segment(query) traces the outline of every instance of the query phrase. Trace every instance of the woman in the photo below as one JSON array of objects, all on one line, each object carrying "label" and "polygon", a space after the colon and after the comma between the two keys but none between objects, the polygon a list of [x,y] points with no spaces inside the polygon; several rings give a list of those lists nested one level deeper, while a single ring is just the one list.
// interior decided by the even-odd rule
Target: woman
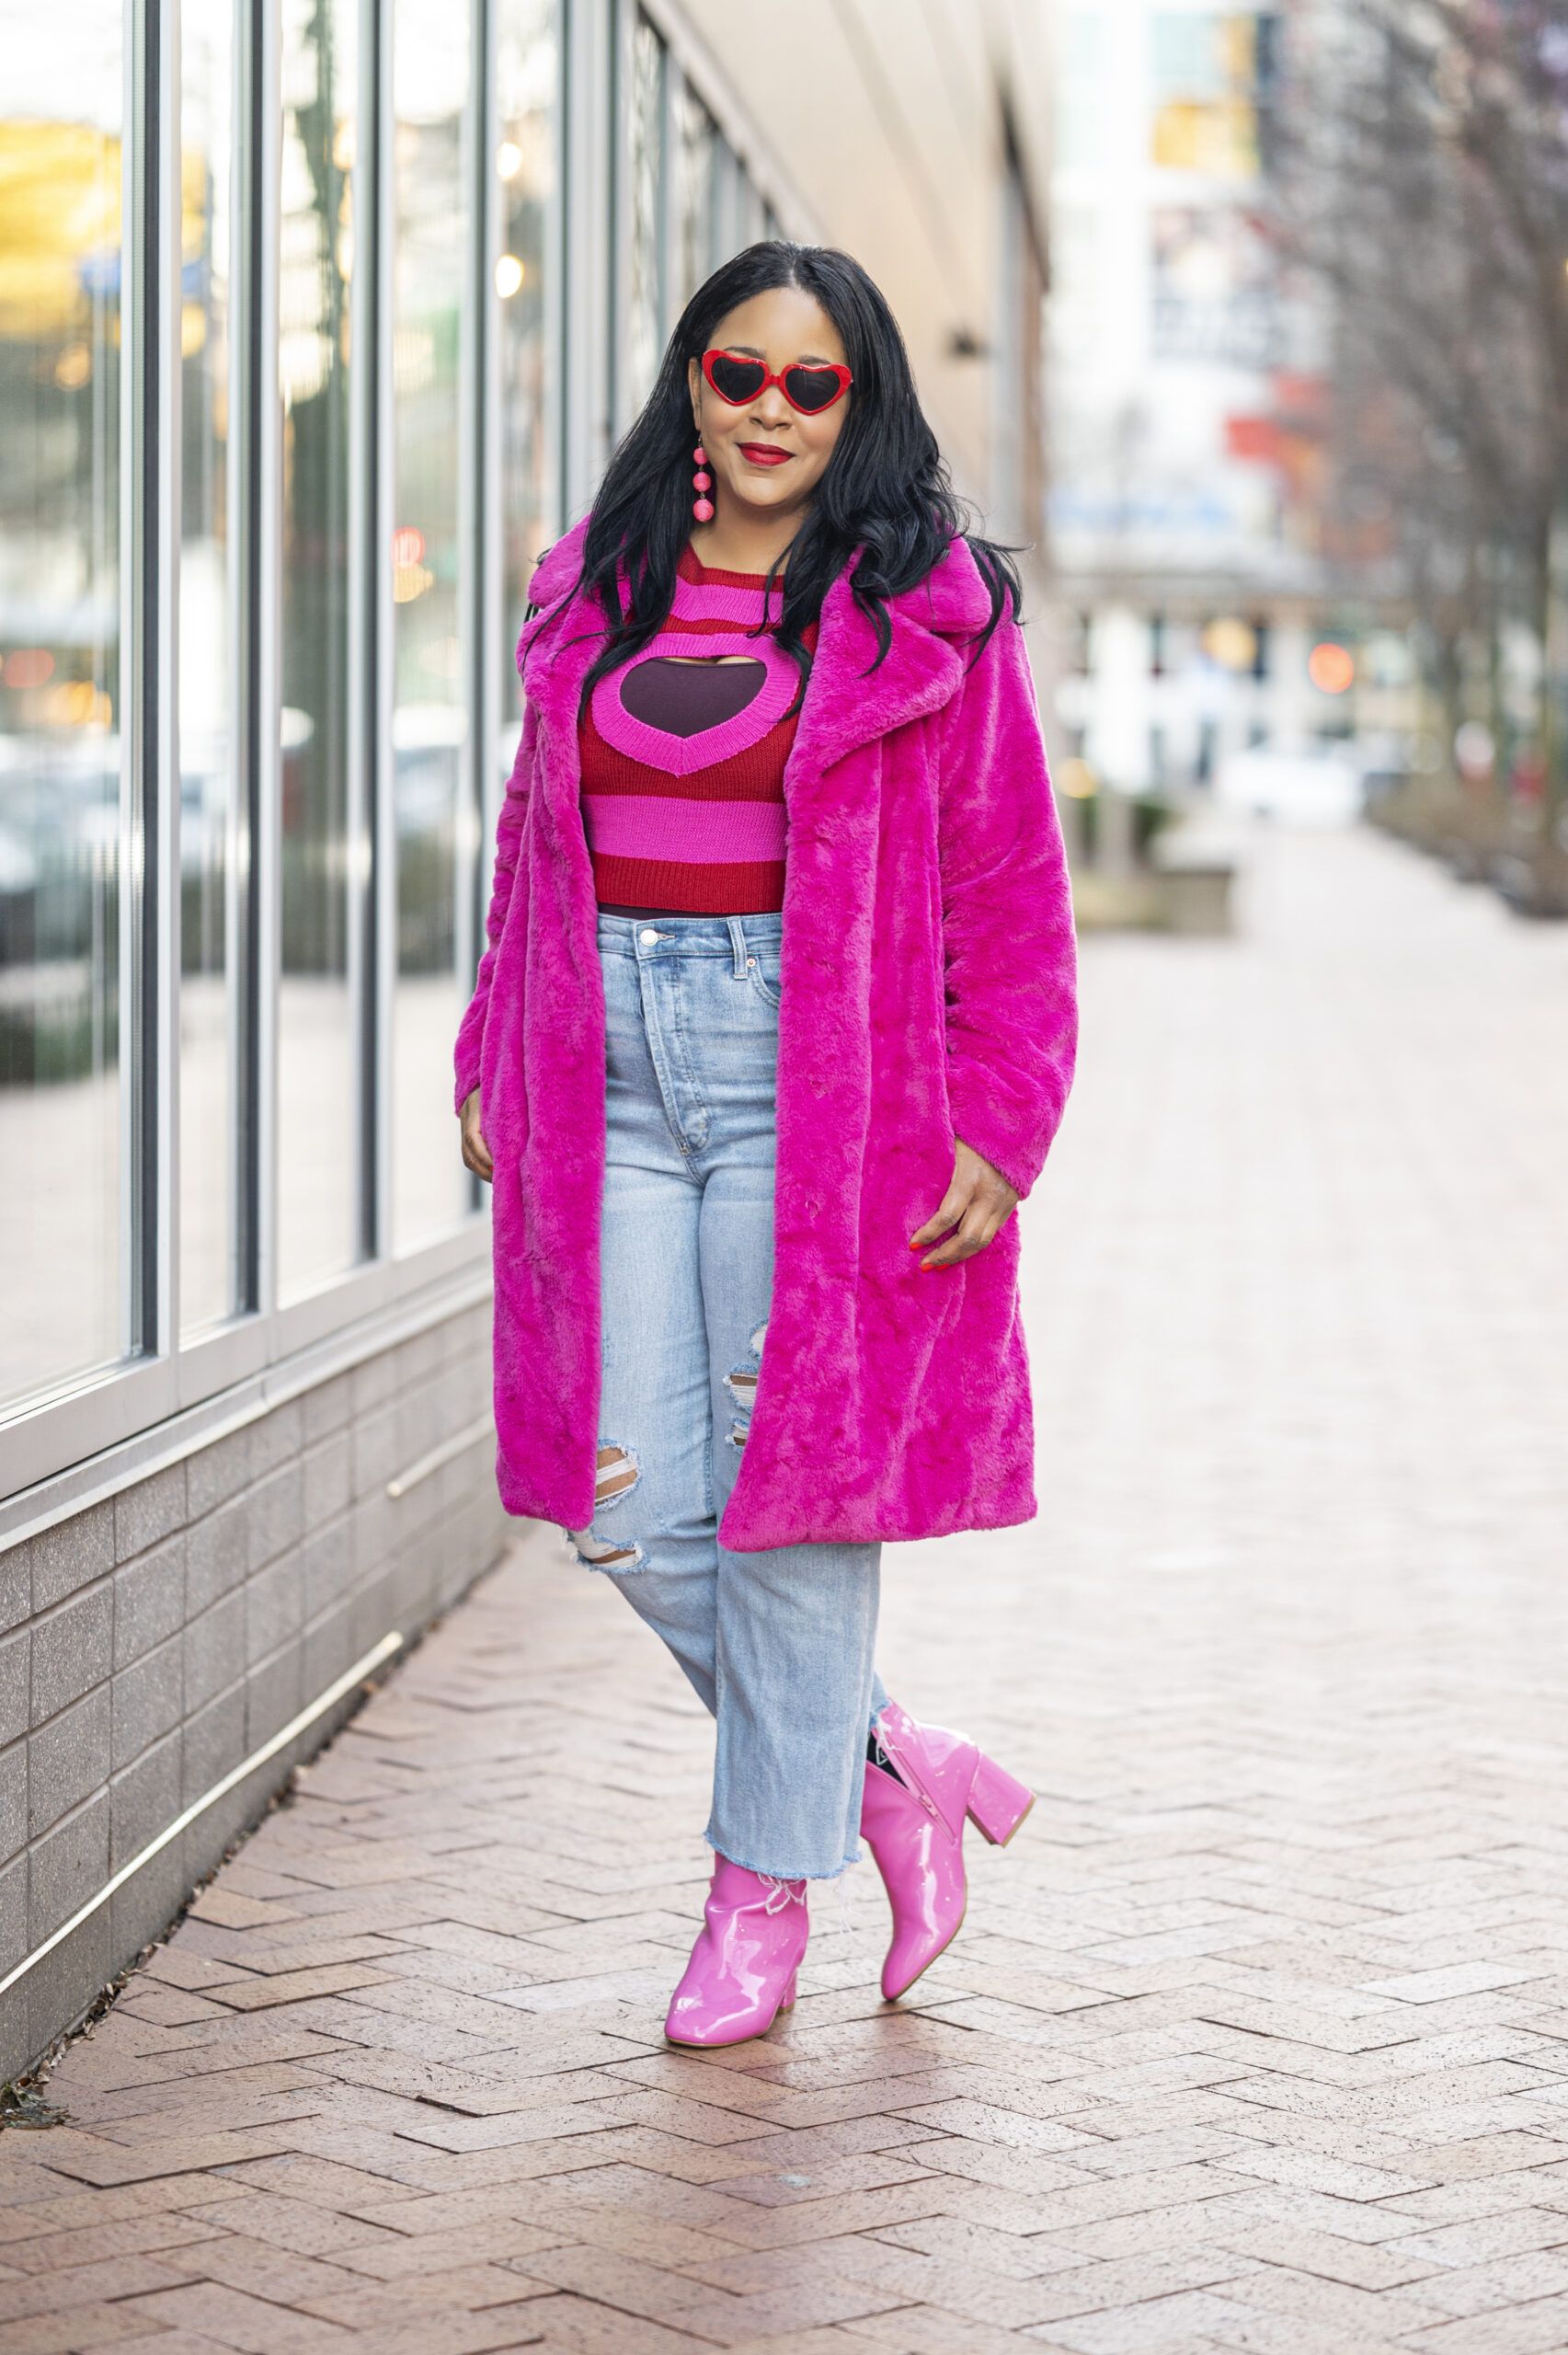
[{"label": "woman", "polygon": [[761,2034],[791,2002],[808,1933],[805,1882],[841,1873],[867,1836],[894,1915],[883,1993],[900,1994],[956,1936],[964,1909],[963,1824],[1004,1842],[1028,1809],[1029,1792],[959,1735],[918,1723],[887,1696],[874,1671],[880,1541],[1012,1525],[1033,1516],[1032,1437],[1013,1210],[1038,1174],[1069,1087],[1075,1033],[1071,908],[1007,557],[966,535],[894,319],[864,271],[842,253],[770,241],[727,262],[688,304],[646,408],[612,458],[592,512],[541,560],[521,647],[526,723],[500,821],[487,948],[457,1045],[457,1096],[467,1166],[495,1183],[496,1394],[500,1491],[509,1511],[554,1520],[662,1637],[716,1721],[712,1883],[702,1930],[666,2023],[672,2042],[710,2047]]}]

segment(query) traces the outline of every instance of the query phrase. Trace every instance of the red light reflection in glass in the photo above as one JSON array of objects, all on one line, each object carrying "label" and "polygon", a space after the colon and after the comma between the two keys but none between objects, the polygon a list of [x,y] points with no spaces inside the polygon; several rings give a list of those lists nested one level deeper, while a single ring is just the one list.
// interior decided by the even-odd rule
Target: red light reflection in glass
[{"label": "red light reflection in glass", "polygon": [[1346,647],[1326,640],[1313,648],[1308,659],[1308,673],[1312,684],[1321,691],[1330,695],[1344,694],[1349,688],[1355,679],[1356,670],[1354,658]]},{"label": "red light reflection in glass", "polygon": [[18,649],[5,659],[2,675],[5,686],[17,689],[26,689],[42,685],[52,677],[55,666],[52,655],[44,649]]}]

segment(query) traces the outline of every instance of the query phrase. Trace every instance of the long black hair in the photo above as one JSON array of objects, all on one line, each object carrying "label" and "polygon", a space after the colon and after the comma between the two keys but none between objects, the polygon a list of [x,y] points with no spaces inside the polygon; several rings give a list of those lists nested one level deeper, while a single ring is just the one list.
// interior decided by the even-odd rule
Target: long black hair
[{"label": "long black hair", "polygon": [[770,239],[747,247],[715,271],[690,300],[673,330],[650,396],[612,457],[589,519],[577,589],[594,592],[612,627],[584,683],[584,699],[602,675],[623,664],[654,638],[671,612],[678,566],[691,531],[692,421],[688,363],[709,348],[716,327],[728,313],[760,293],[793,286],[813,296],[838,329],[853,378],[844,424],[788,553],[777,639],[807,678],[811,661],[801,634],[819,615],[824,594],[857,548],[862,552],[851,578],[853,595],[877,632],[879,664],[892,641],[886,601],[924,580],[956,534],[966,536],[990,593],[990,618],[975,641],[977,656],[1010,606],[1017,618],[1022,586],[1011,551],[974,534],[919,402],[902,337],[883,294],[854,258],[834,248]]}]

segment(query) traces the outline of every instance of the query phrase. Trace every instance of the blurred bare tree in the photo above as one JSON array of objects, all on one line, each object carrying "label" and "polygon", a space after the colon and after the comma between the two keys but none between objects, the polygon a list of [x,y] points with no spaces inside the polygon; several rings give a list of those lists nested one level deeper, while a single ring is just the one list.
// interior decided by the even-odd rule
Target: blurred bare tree
[{"label": "blurred bare tree", "polygon": [[1333,482],[1322,551],[1342,588],[1401,600],[1424,625],[1450,747],[1459,723],[1486,698],[1500,779],[1534,785],[1537,829],[1561,807],[1568,755],[1562,695],[1568,661],[1560,611],[1568,584],[1568,10],[1557,0],[1373,0],[1322,7],[1310,3],[1288,20],[1287,65],[1271,118],[1271,162],[1286,253],[1325,286],[1332,398],[1327,435]]}]

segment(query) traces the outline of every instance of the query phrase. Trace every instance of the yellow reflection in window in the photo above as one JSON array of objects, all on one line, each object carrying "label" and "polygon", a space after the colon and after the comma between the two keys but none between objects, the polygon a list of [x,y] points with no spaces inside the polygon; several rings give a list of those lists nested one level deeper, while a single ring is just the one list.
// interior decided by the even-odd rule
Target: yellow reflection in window
[{"label": "yellow reflection in window", "polygon": [[1256,67],[1256,17],[1185,12],[1158,14],[1152,18],[1155,108],[1152,132],[1152,160],[1159,166],[1222,179],[1252,179],[1259,170],[1254,96]]},{"label": "yellow reflection in window", "polygon": [[83,124],[22,120],[0,123],[0,339],[51,342],[86,324],[91,309],[89,281],[95,269],[118,275],[120,224],[120,142]]}]

